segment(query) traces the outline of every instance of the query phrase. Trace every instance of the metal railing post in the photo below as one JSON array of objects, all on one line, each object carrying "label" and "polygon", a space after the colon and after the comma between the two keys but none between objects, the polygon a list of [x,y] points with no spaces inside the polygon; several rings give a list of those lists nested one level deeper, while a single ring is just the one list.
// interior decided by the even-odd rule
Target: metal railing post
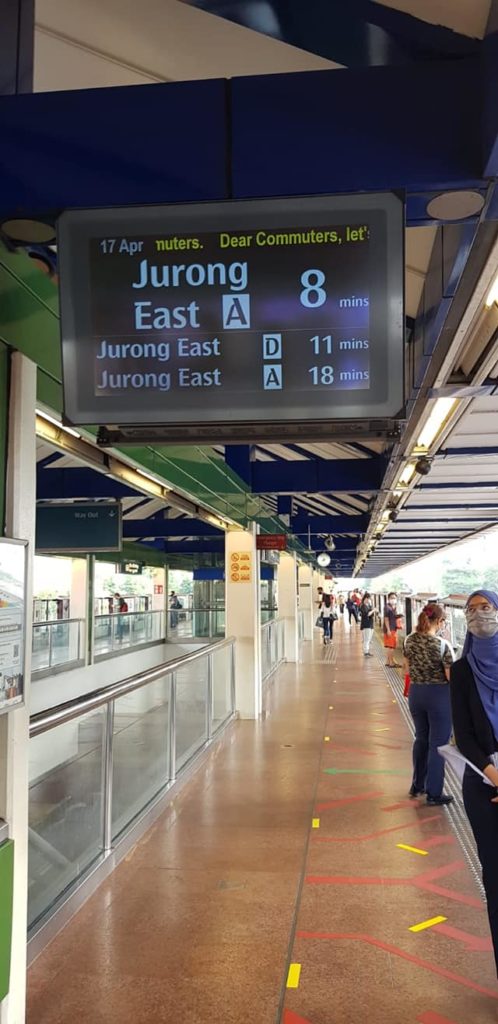
[{"label": "metal railing post", "polygon": [[206,714],[206,732],[208,742],[212,737],[213,711],[213,658],[212,654],[208,654],[207,677],[207,691]]},{"label": "metal railing post", "polygon": [[236,678],[235,643],[232,641],[230,652],[230,670],[231,676],[230,680],[231,702],[231,710],[232,714],[235,713],[236,707]]},{"label": "metal railing post", "polygon": [[171,782],[175,781],[176,777],[176,672],[170,673],[170,690],[169,713],[169,774]]},{"label": "metal railing post", "polygon": [[53,634],[51,625],[48,626],[49,634],[49,641],[48,664],[48,668],[51,669],[52,665],[52,638]]},{"label": "metal railing post", "polygon": [[114,736],[114,722],[115,702],[108,702],[106,709],[105,729],[104,738],[104,758],[103,781],[104,790],[103,795],[103,843],[104,853],[109,853],[112,849],[112,817],[113,809],[112,805],[113,787],[113,758]]}]

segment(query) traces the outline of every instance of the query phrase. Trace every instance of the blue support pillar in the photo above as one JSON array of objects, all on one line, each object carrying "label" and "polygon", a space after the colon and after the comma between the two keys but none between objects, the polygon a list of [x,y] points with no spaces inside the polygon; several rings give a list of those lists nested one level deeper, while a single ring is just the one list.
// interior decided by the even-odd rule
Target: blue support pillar
[{"label": "blue support pillar", "polygon": [[225,460],[227,465],[231,469],[247,484],[251,486],[252,463],[254,456],[254,447],[247,445],[225,445]]}]

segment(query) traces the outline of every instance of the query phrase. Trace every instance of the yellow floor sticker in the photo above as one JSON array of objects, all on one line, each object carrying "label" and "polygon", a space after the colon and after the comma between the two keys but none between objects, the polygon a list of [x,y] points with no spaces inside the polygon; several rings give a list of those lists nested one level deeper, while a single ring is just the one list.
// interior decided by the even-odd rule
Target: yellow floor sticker
[{"label": "yellow floor sticker", "polygon": [[320,819],[318,818],[313,818],[312,821],[312,827],[313,829],[317,829],[320,828]]},{"label": "yellow floor sticker", "polygon": [[419,932],[426,929],[430,928],[438,924],[445,922],[447,918],[443,916],[439,916],[408,928],[412,932]]},{"label": "yellow floor sticker", "polygon": [[297,989],[299,986],[301,969],[301,965],[297,963],[292,963],[294,964],[290,964],[288,973],[287,982],[287,988],[292,989]]},{"label": "yellow floor sticker", "polygon": [[330,742],[330,736],[325,736],[324,738],[324,742]]},{"label": "yellow floor sticker", "polygon": [[424,856],[428,856],[428,851],[422,850],[405,844],[399,843],[396,848],[410,852],[412,852]]}]

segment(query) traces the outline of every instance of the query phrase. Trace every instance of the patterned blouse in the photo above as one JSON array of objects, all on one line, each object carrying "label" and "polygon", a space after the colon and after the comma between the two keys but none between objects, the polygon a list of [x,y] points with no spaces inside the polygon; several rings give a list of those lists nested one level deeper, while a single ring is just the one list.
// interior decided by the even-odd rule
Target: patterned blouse
[{"label": "patterned blouse", "polygon": [[437,636],[432,634],[425,634],[414,632],[407,637],[404,644],[404,654],[408,662],[411,681],[420,684],[446,684],[448,681],[445,674],[444,667],[450,667],[454,660],[453,652],[448,643]]}]

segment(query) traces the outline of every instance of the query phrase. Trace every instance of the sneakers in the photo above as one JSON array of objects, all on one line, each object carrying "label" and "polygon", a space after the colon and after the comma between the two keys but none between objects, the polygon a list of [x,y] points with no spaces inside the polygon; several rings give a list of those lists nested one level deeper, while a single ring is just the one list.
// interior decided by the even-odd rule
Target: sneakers
[{"label": "sneakers", "polygon": [[417,789],[412,783],[412,785],[409,791],[409,796],[412,800],[420,796],[424,795],[425,791],[426,790],[421,790]]},{"label": "sneakers", "polygon": [[427,794],[426,804],[429,806],[444,806],[448,805],[452,803],[454,798],[449,795],[442,794],[442,795],[438,797],[433,797]]}]

